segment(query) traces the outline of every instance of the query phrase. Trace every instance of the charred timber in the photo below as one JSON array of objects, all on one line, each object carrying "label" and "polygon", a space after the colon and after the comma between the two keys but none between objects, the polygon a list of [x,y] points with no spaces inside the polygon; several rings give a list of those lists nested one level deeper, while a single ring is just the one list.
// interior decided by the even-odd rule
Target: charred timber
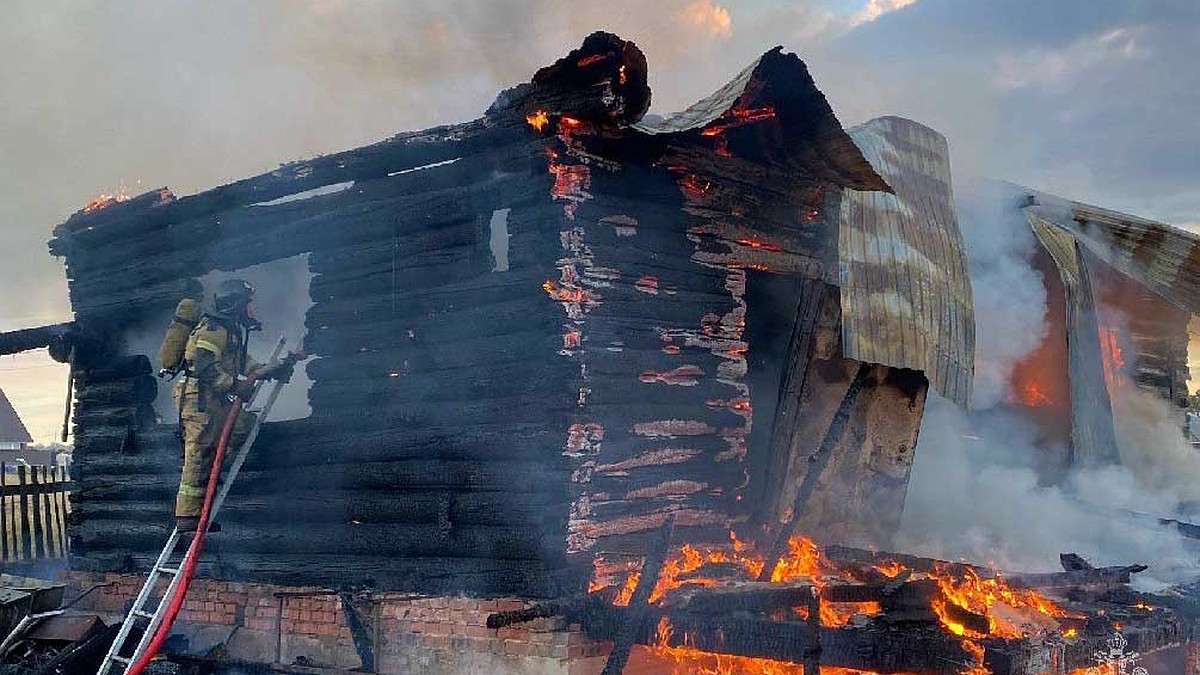
[{"label": "charred timber", "polygon": [[[425,558],[440,557],[554,561],[561,546],[557,538],[543,534],[528,525],[512,527],[433,523],[423,524],[396,524],[374,523],[367,527],[360,523],[316,524],[304,523],[303,527],[239,525],[222,522],[221,540],[210,543],[212,553],[228,550],[249,554],[317,555],[330,550],[337,550],[348,556],[365,556]],[[73,532],[81,552],[86,553],[94,548],[105,550],[151,551],[160,546],[170,533],[172,524],[154,524],[83,520]]]},{"label": "charred timber", "polygon": [[[199,563],[199,577],[300,586],[322,585],[337,589],[372,588],[415,592],[427,595],[454,595],[464,593],[477,597],[503,597],[517,595],[533,598],[558,598],[578,593],[586,584],[586,577],[579,569],[537,560],[508,560],[479,557],[409,558],[393,556],[334,554],[254,554],[222,548],[214,534],[212,548]],[[154,548],[143,551],[109,549],[93,554],[87,551],[72,554],[72,569],[84,571],[106,571],[143,572],[152,565],[160,542]]]},{"label": "charred timber", "polygon": [[1084,570],[1067,571],[1056,573],[1030,573],[1005,576],[1006,583],[1015,588],[1055,589],[1084,587],[1098,585],[1113,585],[1130,583],[1131,575],[1147,570],[1147,565],[1130,565],[1128,566],[1116,566]]},{"label": "charred timber", "polygon": [[0,333],[0,355],[8,355],[50,346],[53,340],[69,335],[75,331],[75,323],[69,322]]},{"label": "charred timber", "polygon": [[135,375],[135,376],[80,386],[76,392],[76,400],[81,405],[135,405],[152,403],[157,396],[158,386],[156,378],[149,375]]},{"label": "charred timber", "polygon": [[654,547],[649,549],[628,606],[628,615],[625,622],[617,629],[612,648],[601,675],[621,675],[627,663],[631,648],[647,623],[647,617],[650,612],[649,599],[654,588],[657,583],[673,537],[676,520],[676,514],[670,514],[666,518],[657,535]]},{"label": "charred timber", "polygon": [[[661,645],[655,629],[661,619],[668,619],[672,630],[667,640],[667,646],[684,646],[713,653],[803,663],[816,645],[820,646],[819,665],[860,669],[875,672],[911,672],[932,675],[958,675],[973,662],[973,657],[963,649],[961,639],[938,630],[927,630],[876,625],[819,629],[819,637],[807,623],[799,621],[778,621],[764,616],[747,613],[708,613],[664,610],[656,607],[638,634],[635,642],[645,645]],[[613,639],[619,626],[628,625],[629,610],[622,607],[608,607],[583,626],[588,634],[595,639]]]}]

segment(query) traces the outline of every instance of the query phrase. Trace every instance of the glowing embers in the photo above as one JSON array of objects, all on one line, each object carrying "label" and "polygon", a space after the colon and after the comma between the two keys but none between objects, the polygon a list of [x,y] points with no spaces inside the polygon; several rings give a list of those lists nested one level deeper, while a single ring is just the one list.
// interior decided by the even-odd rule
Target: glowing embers
[{"label": "glowing embers", "polygon": [[1099,330],[1100,336],[1101,350],[1105,380],[1109,392],[1114,392],[1123,386],[1125,380],[1124,371],[1125,362],[1120,342],[1120,334],[1117,328],[1101,326]]},{"label": "glowing embers", "polygon": [[564,206],[564,215],[570,220],[574,220],[574,216],[580,202],[590,199],[591,195],[588,191],[590,187],[591,177],[590,169],[585,164],[566,164],[558,161],[559,155],[555,151],[547,149],[546,154],[549,159],[547,169],[554,178],[554,182],[551,189],[551,195],[556,200],[563,200],[567,202]]},{"label": "glowing embers", "polygon": [[1039,383],[1032,381],[1028,381],[1013,389],[1013,396],[1016,401],[1028,407],[1047,407],[1053,405],[1053,401],[1044,393]]},{"label": "glowing embers", "polygon": [[549,297],[559,302],[580,304],[587,302],[592,299],[591,294],[585,289],[574,287],[566,287],[557,283],[552,280],[547,280],[543,283],[542,287]]},{"label": "glowing embers", "polygon": [[82,210],[85,213],[89,213],[106,208],[114,204],[126,201],[130,199],[123,185],[118,187],[116,193],[103,193],[98,195],[87,203]]},{"label": "glowing embers", "polygon": [[774,118],[776,117],[776,110],[772,105],[753,108],[733,108],[701,130],[701,136],[718,136],[726,130]]},{"label": "glowing embers", "polygon": [[543,132],[555,121],[554,129],[559,136],[566,136],[574,132],[583,130],[586,125],[582,120],[565,115],[557,114],[553,115],[545,110],[539,109],[525,115],[525,122],[538,132]]},{"label": "glowing embers", "polygon": [[678,180],[680,187],[688,198],[694,200],[701,199],[707,196],[712,190],[712,182],[696,176],[692,174],[686,174]]},{"label": "glowing embers", "polygon": [[746,237],[735,240],[740,245],[751,248],[777,252],[783,249],[776,244],[767,241],[759,237]]}]

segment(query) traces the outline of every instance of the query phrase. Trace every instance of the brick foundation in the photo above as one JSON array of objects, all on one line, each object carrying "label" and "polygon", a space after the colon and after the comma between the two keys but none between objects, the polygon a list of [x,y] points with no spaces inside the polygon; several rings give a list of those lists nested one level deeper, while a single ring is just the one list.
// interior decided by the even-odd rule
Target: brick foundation
[{"label": "brick foundation", "polygon": [[[321,588],[302,588],[199,579],[193,582],[169,643],[177,652],[201,657],[222,646],[225,659],[250,663],[354,669],[365,667],[360,647],[375,664],[371,672],[396,675],[416,672],[453,675],[594,675],[602,669],[610,644],[588,639],[576,625],[567,625],[560,619],[541,619],[510,628],[491,630],[484,624],[489,613],[523,608],[528,603],[516,598],[483,600],[465,597],[420,597],[409,594],[375,594],[355,597],[351,603],[361,629],[357,646],[342,598]],[[68,572],[65,579],[76,593],[101,583],[111,584],[95,590],[74,607],[118,620],[127,610],[145,578],[138,575]]]}]

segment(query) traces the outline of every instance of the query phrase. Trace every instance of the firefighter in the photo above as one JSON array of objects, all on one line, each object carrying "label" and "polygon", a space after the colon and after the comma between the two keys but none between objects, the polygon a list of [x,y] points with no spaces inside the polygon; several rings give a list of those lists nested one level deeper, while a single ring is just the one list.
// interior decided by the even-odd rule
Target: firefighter
[{"label": "firefighter", "polygon": [[[181,533],[194,532],[197,528],[212,460],[223,428],[236,396],[247,402],[253,393],[253,381],[268,379],[289,380],[292,373],[292,361],[288,360],[266,366],[253,362],[247,355],[248,333],[261,328],[253,313],[254,288],[244,280],[234,279],[222,282],[214,296],[214,312],[203,314],[189,334],[183,354],[183,377],[174,392],[180,415],[180,429],[183,441],[183,467],[175,505],[177,525]],[[252,413],[239,409],[227,447],[236,448],[245,440],[255,421]]]}]

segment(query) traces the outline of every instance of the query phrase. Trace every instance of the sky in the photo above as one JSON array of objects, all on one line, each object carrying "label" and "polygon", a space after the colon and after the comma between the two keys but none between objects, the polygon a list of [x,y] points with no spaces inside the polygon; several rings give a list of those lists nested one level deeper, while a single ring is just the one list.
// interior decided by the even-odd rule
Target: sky
[{"label": "sky", "polygon": [[[476,118],[501,89],[521,82],[601,28],[635,41],[648,56],[654,112],[670,113],[713,91],[763,52],[779,44],[803,57],[845,126],[892,113],[928,124],[948,136],[955,173],[1003,178],[1065,196],[1187,227],[1200,228],[1200,161],[1200,4],[1193,0],[686,0],[580,2],[576,0],[280,0],[240,1],[127,0],[117,3],[46,0],[7,0],[0,36],[0,314],[0,331],[71,319],[64,270],[45,247],[51,228],[98,194],[169,186],[179,197],[270,169],[282,162],[358,146],[403,131]],[[0,382],[38,440],[49,441],[60,427],[66,374],[41,352],[0,359]]]}]

